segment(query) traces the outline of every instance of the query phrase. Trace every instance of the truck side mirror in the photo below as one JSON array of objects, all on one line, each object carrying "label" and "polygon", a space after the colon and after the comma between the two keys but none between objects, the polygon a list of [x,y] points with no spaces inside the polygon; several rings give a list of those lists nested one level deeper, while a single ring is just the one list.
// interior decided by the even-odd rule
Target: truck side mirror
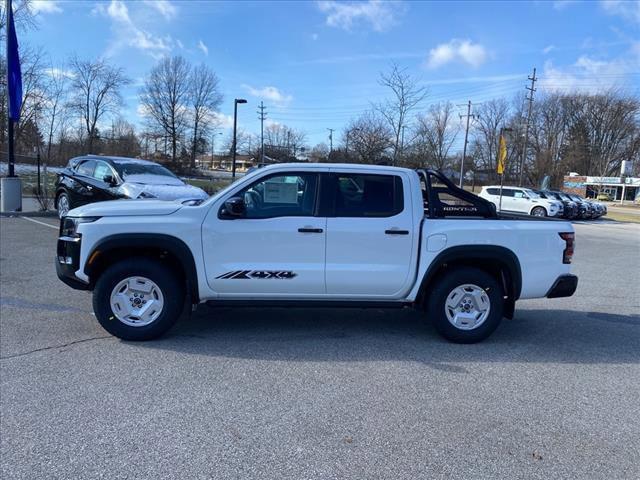
[{"label": "truck side mirror", "polygon": [[232,197],[224,202],[224,209],[223,213],[229,217],[237,217],[235,218],[243,217],[246,213],[246,206],[243,198],[239,197]]}]

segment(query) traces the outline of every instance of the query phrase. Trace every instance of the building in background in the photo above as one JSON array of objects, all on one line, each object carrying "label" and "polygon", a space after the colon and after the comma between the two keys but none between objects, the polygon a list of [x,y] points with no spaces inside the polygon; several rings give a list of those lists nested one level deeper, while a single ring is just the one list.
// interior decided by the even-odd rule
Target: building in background
[{"label": "building in background", "polygon": [[640,203],[640,178],[636,177],[606,177],[584,176],[573,174],[564,177],[563,190],[572,193],[588,198],[595,198],[601,192],[607,193],[616,201],[632,201],[636,203]]}]

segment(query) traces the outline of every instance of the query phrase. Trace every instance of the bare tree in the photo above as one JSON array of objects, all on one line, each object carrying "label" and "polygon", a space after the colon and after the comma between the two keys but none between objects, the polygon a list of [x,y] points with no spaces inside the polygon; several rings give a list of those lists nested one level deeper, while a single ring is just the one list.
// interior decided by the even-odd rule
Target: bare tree
[{"label": "bare tree", "polygon": [[182,56],[165,57],[151,70],[140,93],[140,102],[145,114],[153,125],[165,132],[171,144],[171,159],[175,164],[177,157],[179,140],[185,132],[188,122],[189,84],[190,66]]},{"label": "bare tree", "polygon": [[306,141],[306,132],[280,124],[270,124],[264,129],[265,150],[265,154],[270,157],[285,160],[293,160],[305,145]]},{"label": "bare tree", "polygon": [[[17,29],[27,30],[37,26],[37,21],[34,13],[32,0],[21,0],[23,1],[13,3],[13,8],[14,22]],[[6,34],[6,9],[4,3],[0,9],[0,41],[4,41]]]},{"label": "bare tree", "polygon": [[122,117],[118,117],[112,122],[110,131],[108,133],[108,140],[106,140],[106,153],[113,155],[129,157],[136,157],[140,155],[141,151],[141,147],[140,140],[137,135],[134,126]]},{"label": "bare tree", "polygon": [[381,73],[379,83],[383,86],[389,88],[392,92],[392,97],[381,103],[375,105],[375,109],[385,118],[393,132],[393,164],[396,165],[400,151],[400,144],[402,129],[406,126],[409,115],[427,96],[428,92],[426,88],[418,85],[415,79],[410,76],[405,69],[399,68],[397,64],[393,63],[388,73]]},{"label": "bare tree", "polygon": [[49,72],[48,79],[46,83],[46,100],[44,107],[45,132],[47,137],[46,152],[45,159],[50,162],[54,136],[60,128],[65,111],[65,99],[69,77],[60,69],[51,68]]},{"label": "bare tree", "polygon": [[546,175],[550,175],[555,185],[560,181],[564,170],[561,160],[560,155],[568,127],[568,120],[561,94],[554,93],[546,95],[539,96],[533,107],[529,132],[530,144],[534,154],[532,161],[525,163],[525,174],[531,184],[539,184]]},{"label": "bare tree", "polygon": [[448,165],[450,151],[460,131],[460,127],[454,116],[454,106],[449,102],[432,105],[426,115],[419,115],[417,118],[417,126],[415,130],[415,138],[413,144],[414,151],[417,156],[420,163],[423,167],[429,165],[441,170]]},{"label": "bare tree", "polygon": [[93,153],[98,131],[97,127],[99,123],[107,114],[115,111],[122,103],[120,89],[131,82],[125,75],[122,69],[110,65],[104,60],[84,60],[74,56],[69,63],[73,74],[71,85],[73,93],[70,105],[82,120],[87,137],[87,148],[89,153]]},{"label": "bare tree", "polygon": [[219,90],[219,81],[215,73],[205,65],[203,64],[194,68],[191,72],[189,84],[190,91],[189,95],[190,99],[193,135],[192,138],[191,169],[195,169],[195,160],[198,143],[207,135],[210,125],[216,121],[215,112],[222,102],[223,97]]},{"label": "bare tree", "polygon": [[393,132],[388,125],[385,119],[383,118],[374,111],[367,111],[349,124],[344,133],[345,139],[345,143],[348,143],[348,151],[349,155],[353,155],[358,163],[369,163],[373,164],[380,163],[384,159],[390,148],[393,148]]},{"label": "bare tree", "polygon": [[[476,111],[478,118],[475,124],[474,132],[475,138],[473,145],[474,158],[476,167],[487,171],[490,179],[495,179],[496,160],[496,156],[501,128],[510,126],[511,118],[509,106],[508,102],[503,99],[498,100],[493,100],[483,103]],[[513,141],[507,140],[507,157],[506,174],[512,172],[516,163],[517,153]]]},{"label": "bare tree", "polygon": [[[18,146],[33,145],[37,145],[38,141],[33,138],[27,138],[29,133],[34,133],[33,125],[38,123],[44,103],[46,99],[45,90],[45,75],[44,52],[42,49],[36,49],[24,48],[21,59],[22,73],[22,92],[23,94],[20,112],[20,122],[15,123],[15,141]],[[1,100],[0,103],[6,109],[6,100]],[[2,117],[6,119],[6,112],[2,111]],[[6,96],[6,91],[3,91],[3,96]],[[1,139],[4,140],[4,134]]]}]

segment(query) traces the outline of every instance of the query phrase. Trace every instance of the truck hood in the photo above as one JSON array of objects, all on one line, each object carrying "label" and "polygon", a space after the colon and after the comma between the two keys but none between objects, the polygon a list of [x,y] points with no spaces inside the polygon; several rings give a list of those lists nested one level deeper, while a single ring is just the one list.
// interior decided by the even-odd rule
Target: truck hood
[{"label": "truck hood", "polygon": [[89,217],[93,216],[97,217],[114,216],[168,215],[175,212],[184,206],[180,201],[168,201],[148,199],[136,199],[134,200],[117,200],[93,203],[73,209],[67,215],[71,217]]}]

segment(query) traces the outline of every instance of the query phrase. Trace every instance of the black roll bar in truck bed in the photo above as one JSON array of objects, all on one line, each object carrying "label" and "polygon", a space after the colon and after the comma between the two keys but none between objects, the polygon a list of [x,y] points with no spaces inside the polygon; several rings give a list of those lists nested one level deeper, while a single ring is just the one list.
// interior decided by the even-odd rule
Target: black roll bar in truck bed
[{"label": "black roll bar in truck bed", "polygon": [[[417,169],[416,171],[426,187],[423,194],[425,205],[425,210],[429,218],[466,217],[498,218],[495,207],[492,203],[469,192],[456,186],[443,174],[440,171],[432,169]],[[435,183],[444,184],[444,186],[435,185]]]}]

